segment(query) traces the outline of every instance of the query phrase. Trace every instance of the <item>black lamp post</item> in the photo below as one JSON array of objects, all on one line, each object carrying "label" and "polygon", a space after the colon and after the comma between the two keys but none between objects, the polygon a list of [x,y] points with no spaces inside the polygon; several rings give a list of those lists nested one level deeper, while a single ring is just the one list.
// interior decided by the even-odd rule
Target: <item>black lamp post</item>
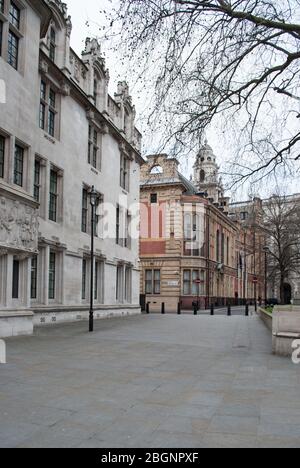
[{"label": "black lamp post", "polygon": [[268,293],[268,273],[268,254],[270,250],[269,249],[266,245],[263,249],[263,250],[265,254],[265,305],[267,305],[268,297],[267,299]]},{"label": "black lamp post", "polygon": [[90,300],[89,323],[89,331],[90,333],[94,331],[94,246],[95,224],[95,210],[97,202],[98,196],[97,192],[95,190],[94,185],[89,193],[91,208],[91,266],[90,289]]}]

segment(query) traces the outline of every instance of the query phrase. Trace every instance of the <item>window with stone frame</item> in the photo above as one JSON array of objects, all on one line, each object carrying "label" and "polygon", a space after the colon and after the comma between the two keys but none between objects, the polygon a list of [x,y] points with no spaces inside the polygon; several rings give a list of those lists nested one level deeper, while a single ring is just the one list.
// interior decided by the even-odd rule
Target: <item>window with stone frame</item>
[{"label": "window with stone frame", "polygon": [[[183,295],[186,296],[192,296],[197,297],[203,295],[204,295],[204,282],[205,272],[202,270],[195,269],[191,270],[187,269],[183,271]],[[197,282],[201,280],[201,283]]]},{"label": "window with stone frame", "polygon": [[57,256],[56,252],[52,251],[50,251],[49,258],[49,288],[48,292],[50,301],[51,300],[55,300],[56,298],[56,286],[57,260]]},{"label": "window with stone frame", "polygon": [[40,96],[39,119],[39,127],[43,130],[47,132],[50,136],[54,138],[58,138],[58,132],[59,102],[58,95],[51,84],[44,79],[41,79],[40,90]]},{"label": "window with stone frame", "polygon": [[101,163],[102,165],[101,156],[101,135],[98,131],[94,126],[90,124],[89,126],[88,151],[88,163],[97,170],[101,171]]},{"label": "window with stone frame", "polygon": [[38,275],[38,257],[36,256],[31,259],[31,298],[32,300],[36,300],[37,299],[37,295]]},{"label": "window with stone frame", "polygon": [[194,212],[184,213],[184,256],[204,256],[204,243],[200,244],[203,239],[201,239],[201,219],[202,219],[200,215]]},{"label": "window with stone frame", "polygon": [[25,151],[23,147],[16,143],[15,147],[14,168],[14,184],[23,187],[24,181],[24,163]]},{"label": "window with stone frame", "polygon": [[132,299],[132,268],[128,266],[128,267],[125,268],[125,302],[127,303],[131,303]]},{"label": "window with stone frame", "polygon": [[125,154],[121,152],[120,159],[120,185],[125,191],[129,192],[129,184],[130,166],[130,161],[126,156]]},{"label": "window with stone frame", "polygon": [[[91,232],[91,224],[92,208],[90,202],[90,198],[89,194],[91,189],[90,187],[84,185],[82,191],[81,226],[81,230],[83,233],[90,234]],[[100,211],[101,211],[101,205],[103,205],[104,199],[103,195],[101,193],[97,193],[98,196],[96,201],[95,212],[94,235],[96,237],[100,237],[101,231],[102,231]]]},{"label": "window with stone frame", "polygon": [[54,62],[55,62],[56,54],[56,32],[54,27],[53,26],[50,28],[49,41],[49,58]]},{"label": "window with stone frame", "polygon": [[161,292],[161,271],[157,269],[151,270],[153,269],[147,269],[145,272],[145,294],[148,295],[159,295]]},{"label": "window with stone frame", "polygon": [[36,158],[35,160],[34,167],[34,198],[39,204],[40,200],[41,178],[41,162],[40,160]]},{"label": "window with stone frame", "polygon": [[116,271],[116,298],[117,302],[122,303],[124,298],[124,294],[123,296],[124,291],[123,287],[124,287],[123,275],[124,269],[123,265],[118,265]]},{"label": "window with stone frame", "polygon": [[[20,67],[21,45],[23,38],[24,23],[23,4],[17,0],[0,0],[0,55],[15,69],[19,71]],[[8,27],[5,27],[6,23]]]},{"label": "window with stone frame", "polygon": [[0,137],[0,178],[4,178],[5,170],[5,136],[4,138],[1,134]]}]

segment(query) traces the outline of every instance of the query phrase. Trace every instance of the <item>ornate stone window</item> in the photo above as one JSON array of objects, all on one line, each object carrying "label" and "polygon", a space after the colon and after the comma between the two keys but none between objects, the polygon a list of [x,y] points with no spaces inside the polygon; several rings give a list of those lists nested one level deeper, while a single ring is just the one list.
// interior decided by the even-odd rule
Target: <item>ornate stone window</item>
[{"label": "ornate stone window", "polygon": [[89,132],[88,153],[88,163],[92,165],[97,170],[101,171],[101,136],[97,129],[91,125],[89,125]]},{"label": "ornate stone window", "polygon": [[22,53],[21,46],[23,37],[24,23],[23,5],[17,0],[13,1],[5,0],[0,0],[0,54],[14,69],[19,70],[23,65],[21,60]]}]

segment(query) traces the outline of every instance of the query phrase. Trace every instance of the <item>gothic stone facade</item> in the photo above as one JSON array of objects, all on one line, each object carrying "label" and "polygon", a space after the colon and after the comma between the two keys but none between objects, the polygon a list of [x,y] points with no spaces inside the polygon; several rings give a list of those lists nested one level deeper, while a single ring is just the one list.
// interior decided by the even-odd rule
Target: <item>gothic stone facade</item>
[{"label": "gothic stone facade", "polygon": [[[140,247],[141,269],[141,293],[145,303],[149,302],[151,311],[160,311],[162,302],[166,304],[166,311],[175,312],[179,301],[184,309],[191,309],[194,302],[198,302],[202,309],[212,304],[221,305],[229,302],[233,304],[245,299],[251,301],[255,299],[257,274],[254,265],[251,232],[244,232],[240,224],[233,221],[227,216],[226,209],[228,201],[224,196],[218,181],[215,188],[220,194],[220,204],[216,202],[218,195],[212,192],[209,197],[180,174],[178,170],[178,161],[165,155],[148,156],[148,162],[142,167],[141,182],[141,234]],[[259,288],[263,289],[263,280],[259,275]],[[246,257],[248,261],[243,263],[241,259]],[[202,160],[203,150],[199,156]],[[210,189],[213,182],[210,178]]]},{"label": "gothic stone facade", "polygon": [[[142,160],[140,154],[141,136],[134,124],[135,112],[126,83],[119,83],[117,92],[112,98],[108,93],[109,74],[97,41],[88,39],[81,58],[70,48],[71,20],[67,13],[67,5],[59,0],[5,0],[0,3],[0,30],[2,46],[0,60],[0,78],[5,96],[1,96],[0,129],[0,330],[2,335],[32,332],[32,322],[36,324],[85,319],[88,314],[90,255],[90,210],[88,192],[93,185],[98,192],[100,201],[97,210],[95,280],[96,317],[118,314],[139,313],[139,285],[138,240],[127,240],[126,224],[130,216],[129,207],[139,198],[139,177]],[[115,235],[104,236],[102,207],[106,204],[112,207]]]}]

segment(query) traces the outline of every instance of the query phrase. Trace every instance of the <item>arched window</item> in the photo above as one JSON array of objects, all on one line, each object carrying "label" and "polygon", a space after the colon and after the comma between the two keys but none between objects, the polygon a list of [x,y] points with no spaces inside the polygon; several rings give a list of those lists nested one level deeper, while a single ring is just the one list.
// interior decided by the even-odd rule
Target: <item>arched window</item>
[{"label": "arched window", "polygon": [[200,182],[204,182],[205,181],[205,177],[206,175],[204,170],[201,170],[200,173]]},{"label": "arched window", "polygon": [[50,37],[49,52],[49,56],[52,61],[55,61],[56,55],[56,32],[54,28],[55,27],[51,27],[50,32]]},{"label": "arched window", "polygon": [[161,166],[157,165],[156,165],[150,170],[150,174],[153,175],[162,174],[163,172],[163,170]]}]

